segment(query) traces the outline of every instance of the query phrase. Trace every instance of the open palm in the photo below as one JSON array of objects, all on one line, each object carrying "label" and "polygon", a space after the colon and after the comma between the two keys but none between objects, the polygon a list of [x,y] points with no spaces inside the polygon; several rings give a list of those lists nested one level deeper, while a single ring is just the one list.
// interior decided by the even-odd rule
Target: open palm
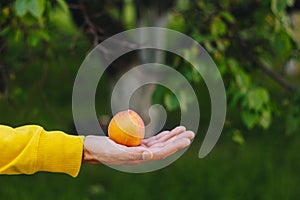
[{"label": "open palm", "polygon": [[184,148],[188,146],[195,135],[192,131],[187,131],[185,127],[179,126],[170,131],[164,131],[156,135],[146,139],[143,139],[140,146],[133,147],[129,147],[122,145],[116,143],[107,137],[103,136],[89,136],[85,137],[83,163],[100,163],[114,165],[134,165],[155,160],[159,160],[164,159],[179,150]]}]

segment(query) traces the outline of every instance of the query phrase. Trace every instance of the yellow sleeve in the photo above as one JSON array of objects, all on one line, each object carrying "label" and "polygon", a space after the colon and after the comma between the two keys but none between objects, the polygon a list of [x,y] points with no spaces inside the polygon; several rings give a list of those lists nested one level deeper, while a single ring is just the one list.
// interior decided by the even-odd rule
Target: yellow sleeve
[{"label": "yellow sleeve", "polygon": [[79,173],[82,161],[83,145],[84,136],[72,136],[60,131],[46,131],[40,126],[29,125],[16,128],[0,125],[0,174],[32,174],[39,171],[58,172],[68,174],[73,177],[76,177]]}]

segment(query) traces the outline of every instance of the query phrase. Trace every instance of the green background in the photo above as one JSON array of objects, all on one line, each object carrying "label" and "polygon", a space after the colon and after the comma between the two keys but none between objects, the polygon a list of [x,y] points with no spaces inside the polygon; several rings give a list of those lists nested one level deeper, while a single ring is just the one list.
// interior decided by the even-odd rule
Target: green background
[{"label": "green background", "polygon": [[[300,100],[299,89],[300,65],[296,65],[296,69],[290,76],[284,73],[288,60],[299,60],[299,39],[298,32],[293,35],[285,17],[290,17],[293,13],[286,8],[294,8],[298,1],[278,0],[251,1],[223,0],[221,1],[176,1],[174,8],[170,10],[169,27],[187,34],[204,46],[218,66],[223,78],[227,93],[228,109],[225,126],[219,141],[210,154],[201,160],[197,157],[210,120],[210,100],[205,84],[188,64],[168,55],[169,63],[189,79],[199,98],[201,114],[200,128],[191,146],[184,155],[167,167],[158,171],[141,174],[131,174],[117,171],[104,165],[83,165],[78,178],[72,178],[66,175],[42,172],[32,175],[0,175],[0,199],[229,199],[297,199],[300,195],[300,163],[299,159],[300,143],[299,128]],[[75,134],[72,115],[72,89],[76,74],[82,61],[94,45],[94,38],[86,29],[77,26],[69,11],[73,4],[62,0],[56,1],[19,0],[0,2],[0,25],[0,123],[14,127],[29,124],[41,125],[47,130],[62,130],[70,134]],[[111,21],[94,23],[105,30],[109,36],[120,31],[114,22],[122,23],[122,30],[136,27],[137,14],[134,10],[137,6],[136,1],[112,1],[85,1],[103,13]],[[165,127],[172,128],[178,123],[178,103],[165,89],[157,89],[152,102],[160,102],[167,108],[169,117]],[[105,75],[100,82],[96,97],[96,107],[99,117],[110,116],[110,75]],[[285,87],[267,72],[263,70],[264,66],[291,85]],[[124,2],[122,16],[118,12],[119,2]],[[157,6],[160,1],[153,1]],[[90,10],[91,17],[94,11]]]}]

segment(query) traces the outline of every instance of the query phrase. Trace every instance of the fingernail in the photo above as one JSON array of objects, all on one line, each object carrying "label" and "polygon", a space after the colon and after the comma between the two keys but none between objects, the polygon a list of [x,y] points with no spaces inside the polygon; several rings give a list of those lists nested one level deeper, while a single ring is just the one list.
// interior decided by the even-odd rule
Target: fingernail
[{"label": "fingernail", "polygon": [[148,160],[152,159],[152,155],[153,156],[151,152],[147,151],[145,151],[144,153],[143,151],[142,158],[144,160]]}]

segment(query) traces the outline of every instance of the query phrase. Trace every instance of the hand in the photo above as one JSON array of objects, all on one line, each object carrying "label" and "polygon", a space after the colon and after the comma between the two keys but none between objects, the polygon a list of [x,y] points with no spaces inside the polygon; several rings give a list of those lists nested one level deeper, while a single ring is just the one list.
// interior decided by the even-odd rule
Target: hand
[{"label": "hand", "polygon": [[142,140],[141,145],[136,147],[129,147],[122,145],[116,143],[107,137],[105,136],[86,136],[85,139],[84,144],[83,163],[94,164],[100,164],[100,163],[112,165],[136,165],[145,162],[155,160],[159,160],[164,159],[179,150],[184,148],[188,146],[195,135],[192,131],[186,131],[186,127],[180,126],[170,131],[164,131],[155,136]]}]

